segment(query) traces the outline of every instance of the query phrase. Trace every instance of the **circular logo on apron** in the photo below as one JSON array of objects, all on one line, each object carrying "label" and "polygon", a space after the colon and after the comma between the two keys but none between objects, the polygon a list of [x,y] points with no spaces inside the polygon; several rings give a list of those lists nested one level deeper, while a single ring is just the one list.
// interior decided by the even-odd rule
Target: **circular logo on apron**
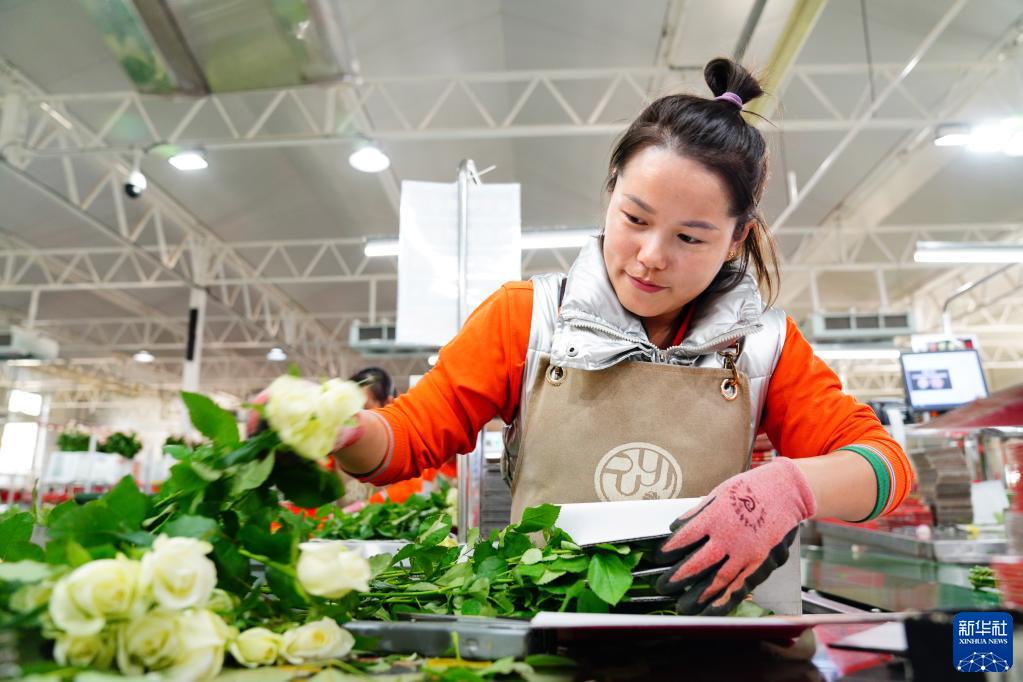
[{"label": "circular logo on apron", "polygon": [[646,442],[634,442],[617,446],[605,454],[597,464],[594,474],[595,493],[603,501],[670,499],[677,497],[682,488],[682,473],[680,465],[674,457],[661,447]]}]

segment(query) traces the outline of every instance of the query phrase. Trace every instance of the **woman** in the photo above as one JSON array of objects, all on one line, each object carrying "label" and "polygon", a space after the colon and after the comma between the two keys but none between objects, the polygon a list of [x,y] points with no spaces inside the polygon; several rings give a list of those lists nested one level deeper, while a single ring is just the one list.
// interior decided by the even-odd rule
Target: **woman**
[{"label": "woman", "polygon": [[[705,496],[695,510],[677,521],[658,558],[677,564],[658,584],[663,593],[679,593],[680,613],[726,613],[785,558],[800,521],[816,516],[865,522],[899,505],[913,477],[905,455],[868,409],[843,393],[836,375],[816,357],[790,317],[762,303],[757,280],[771,297],[777,286],[777,263],[770,235],[757,210],[768,174],[763,136],[740,116],[744,104],[763,94],[757,82],[741,67],[722,58],[708,63],[704,73],[714,99],[675,94],[655,101],[634,121],[612,152],[606,186],[608,201],[603,232],[583,249],[569,273],[506,284],[478,308],[419,385],[385,409],[360,412],[357,427],[339,433],[335,462],[345,471],[377,485],[414,476],[455,453],[467,452],[483,424],[498,415],[509,423],[507,469],[513,488],[513,517],[537,503]],[[750,471],[751,444],[758,430],[766,432],[783,457]]]}]

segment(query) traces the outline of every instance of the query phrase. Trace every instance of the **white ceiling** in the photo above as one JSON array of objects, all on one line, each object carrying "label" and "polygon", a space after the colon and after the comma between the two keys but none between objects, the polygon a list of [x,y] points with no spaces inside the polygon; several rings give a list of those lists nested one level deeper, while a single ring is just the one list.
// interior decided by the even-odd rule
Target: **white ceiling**
[{"label": "white ceiling", "polygon": [[[521,182],[523,228],[596,226],[601,213],[601,188],[613,134],[384,140],[392,165],[383,178],[353,171],[345,161],[349,148],[341,144],[209,151],[209,170],[182,174],[151,154],[142,162],[149,181],[226,244],[265,240],[337,238],[397,235],[397,211],[388,189],[405,180],[453,181],[459,160],[472,157],[480,168],[497,165],[485,182]],[[365,78],[537,70],[702,65],[708,58],[732,53],[754,1],[650,0],[625,4],[617,0],[453,0],[419,1],[331,0],[328,4],[352,41],[346,48]],[[908,144],[916,129],[861,131],[785,221],[778,238],[790,265],[820,263],[819,306],[827,310],[876,309],[882,302],[872,273],[828,273],[827,257],[787,227],[818,227],[821,235],[843,221],[842,233],[855,240],[869,205],[874,225],[1023,223],[1023,158],[974,156],[955,148],[934,150],[927,139]],[[0,56],[47,94],[123,92],[133,87],[82,6],[69,0],[0,0]],[[19,172],[0,163],[0,232],[42,249],[118,246],[118,240],[94,224],[117,225],[115,205],[98,201],[88,209],[91,220],[16,177]],[[973,63],[985,57],[1023,15],[1019,0],[971,0],[946,29],[906,80],[906,90],[928,112],[940,112],[956,78],[935,63]],[[948,0],[866,1],[873,64],[902,66],[953,3]],[[38,320],[119,317],[159,313],[181,322],[188,303],[184,288],[127,289],[118,301],[91,291],[44,292],[39,299]],[[803,187],[852,126],[813,132],[762,127],[771,145],[773,171],[762,209],[771,223],[788,205],[787,172]],[[860,2],[830,0],[802,48],[796,66],[864,65],[866,54]],[[1023,113],[1020,54],[1017,48],[987,82],[976,78],[954,114],[964,120]],[[280,283],[276,288],[294,310],[313,312],[331,330],[330,316],[369,310],[368,283]],[[756,69],[766,67],[795,2],[768,0],[744,60]],[[909,307],[909,296],[925,285],[947,293],[959,282],[942,269],[892,271],[883,274],[889,306]],[[830,115],[803,81],[792,78],[772,119],[781,124]],[[865,68],[813,80],[843,115],[850,117],[867,82]],[[407,84],[395,96],[409,117],[426,113],[440,84],[427,80]],[[813,308],[805,268],[788,275],[781,303],[800,318]],[[60,193],[66,188],[62,158],[35,158],[24,172]],[[525,85],[482,86],[477,93],[492,112],[507,111]],[[476,120],[465,95],[457,92],[438,115],[447,127],[472,126]],[[897,92],[877,111],[876,118],[920,119],[920,130],[928,127],[923,114]],[[0,309],[16,320],[28,314],[30,293],[0,290]],[[76,157],[74,167],[83,188],[98,180],[110,159]],[[562,93],[579,107],[601,96],[599,86],[565,82]],[[530,100],[519,122],[543,122],[558,105],[550,98]],[[171,124],[191,103],[183,99],[150,109],[158,127]],[[385,317],[395,311],[395,283],[382,281],[376,289],[377,312]],[[110,110],[84,103],[71,109],[77,118],[95,130]],[[635,99],[612,97],[606,117],[623,122],[635,114]],[[378,102],[366,106],[372,125],[394,128],[393,113]],[[554,254],[536,254],[530,268],[558,268]],[[145,202],[125,204],[129,224],[145,216]],[[263,357],[254,350],[213,350],[214,355]],[[926,173],[916,170],[908,160],[927,153]],[[855,257],[868,264],[879,257],[872,246]],[[366,273],[394,271],[390,263],[372,263]],[[894,250],[902,247],[906,236],[882,237]],[[878,74],[874,94],[881,95],[888,79]],[[213,303],[210,314],[229,315],[229,308]],[[257,112],[240,110],[238,119],[254,119]],[[880,183],[884,192],[868,192],[872,181]],[[215,27],[230,36],[229,24]]]}]

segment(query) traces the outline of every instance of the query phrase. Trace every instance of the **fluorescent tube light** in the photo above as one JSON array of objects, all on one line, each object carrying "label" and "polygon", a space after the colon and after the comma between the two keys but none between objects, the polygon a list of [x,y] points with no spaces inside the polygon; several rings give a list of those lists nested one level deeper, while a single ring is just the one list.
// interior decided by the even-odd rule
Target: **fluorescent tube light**
[{"label": "fluorescent tube light", "polygon": [[399,250],[399,241],[396,239],[372,239],[367,241],[364,247],[364,253],[366,257],[398,256]]},{"label": "fluorescent tube light", "polygon": [[826,360],[895,360],[899,358],[901,353],[898,349],[890,348],[831,348],[815,347],[814,352],[820,358]]},{"label": "fluorescent tube light", "polygon": [[918,241],[914,257],[915,262],[922,263],[1016,263],[1023,262],[1023,244],[990,243],[986,242],[946,242]]},{"label": "fluorescent tube light", "polygon": [[963,146],[969,144],[972,139],[970,127],[962,124],[946,124],[937,127],[934,142],[934,146]]},{"label": "fluorescent tube light", "polygon": [[[533,250],[557,248],[581,248],[587,241],[596,235],[596,228],[580,228],[576,229],[527,231],[521,233],[521,250]],[[397,239],[388,239],[371,239],[366,242],[364,249],[365,257],[397,256],[399,251],[399,243]]]},{"label": "fluorescent tube light", "polygon": [[581,248],[590,239],[594,237],[596,232],[595,228],[584,228],[580,229],[549,230],[537,231],[526,231],[521,234],[521,250],[533,250],[551,248]]}]

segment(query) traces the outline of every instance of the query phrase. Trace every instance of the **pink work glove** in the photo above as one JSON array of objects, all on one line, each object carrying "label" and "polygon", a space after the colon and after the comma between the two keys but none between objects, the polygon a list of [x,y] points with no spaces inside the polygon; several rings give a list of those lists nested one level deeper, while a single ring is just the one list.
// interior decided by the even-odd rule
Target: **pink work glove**
[{"label": "pink work glove", "polygon": [[726,615],[775,569],[787,560],[790,546],[798,531],[798,524],[816,513],[816,500],[803,473],[790,459],[782,457],[775,461],[729,478],[710,492],[697,508],[676,520],[670,528],[675,533],[660,547],[655,558],[661,564],[675,563],[674,567],[659,578],[656,589],[663,594],[678,595],[677,611],[681,614]]},{"label": "pink work glove", "polygon": [[[338,431],[333,450],[334,451],[351,446],[362,437],[364,430],[358,422],[353,426],[345,426]],[[256,410],[250,410],[247,415],[246,422],[246,437],[252,437],[269,427],[266,421]],[[253,405],[263,405],[268,401],[270,394],[268,389],[265,389],[248,402]]]}]

